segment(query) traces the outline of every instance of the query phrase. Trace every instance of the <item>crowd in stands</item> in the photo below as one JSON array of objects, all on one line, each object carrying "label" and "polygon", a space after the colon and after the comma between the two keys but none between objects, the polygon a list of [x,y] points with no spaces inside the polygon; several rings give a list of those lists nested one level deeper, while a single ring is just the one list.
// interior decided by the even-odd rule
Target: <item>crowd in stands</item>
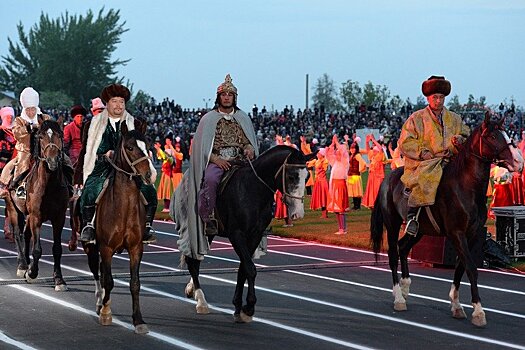
[{"label": "crowd in stands", "polygon": [[[264,106],[260,110],[255,104],[251,111],[246,111],[252,119],[260,145],[260,150],[263,151],[274,145],[276,135],[289,136],[294,144],[300,145],[300,137],[305,136],[310,143],[314,138],[318,140],[319,147],[329,145],[334,134],[341,138],[345,135],[353,135],[356,129],[378,129],[385,141],[394,141],[394,147],[402,126],[407,117],[414,111],[414,107],[408,102],[398,110],[383,106],[375,107],[362,105],[349,112],[333,112],[325,111],[323,107],[310,109],[295,108],[290,105],[281,110],[270,111]],[[180,142],[185,159],[187,159],[191,138],[196,129],[200,119],[207,111],[203,108],[195,109],[184,109],[169,98],[165,98],[159,103],[152,98],[149,102],[139,104],[130,110],[133,115],[147,119],[148,123],[148,135],[151,140],[164,144],[166,137],[171,137],[173,141]],[[520,131],[524,129],[523,120],[523,112],[515,108],[513,103],[507,106],[501,103],[495,112],[506,116],[505,123],[507,131],[510,137],[517,141],[521,139]],[[476,106],[460,111],[465,123],[472,128],[480,124],[484,117],[484,110]],[[45,112],[57,119],[62,116],[66,123],[72,122],[68,110],[44,109]]]}]

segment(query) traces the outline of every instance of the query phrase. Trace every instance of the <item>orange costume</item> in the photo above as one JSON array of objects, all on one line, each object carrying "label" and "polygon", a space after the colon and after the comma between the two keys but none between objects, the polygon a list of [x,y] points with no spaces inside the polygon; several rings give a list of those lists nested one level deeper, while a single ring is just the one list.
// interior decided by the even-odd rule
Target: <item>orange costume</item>
[{"label": "orange costume", "polygon": [[372,149],[368,151],[368,156],[370,163],[369,168],[369,172],[367,184],[365,192],[363,199],[363,205],[369,208],[373,208],[375,200],[379,191],[379,188],[384,178],[384,162],[387,160],[383,151],[380,147],[377,146]]},{"label": "orange costume", "polygon": [[323,159],[319,159],[311,160],[307,165],[308,167],[313,166],[316,174],[312,195],[310,206],[310,209],[314,210],[326,208],[327,204],[327,199],[329,190],[327,178],[326,173],[328,166],[328,160],[323,157]]}]

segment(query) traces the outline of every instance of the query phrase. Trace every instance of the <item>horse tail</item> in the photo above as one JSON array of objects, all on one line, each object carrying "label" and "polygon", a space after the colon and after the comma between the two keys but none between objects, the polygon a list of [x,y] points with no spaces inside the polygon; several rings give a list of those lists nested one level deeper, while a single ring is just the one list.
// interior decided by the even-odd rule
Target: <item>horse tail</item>
[{"label": "horse tail", "polygon": [[181,252],[180,258],[179,269],[184,269],[186,266],[186,256],[182,253]]},{"label": "horse tail", "polygon": [[381,190],[375,201],[374,206],[372,210],[370,222],[370,229],[371,233],[370,235],[370,239],[375,256],[376,262],[378,259],[378,254],[381,249],[383,241],[383,227],[384,223],[382,207],[381,202]]}]

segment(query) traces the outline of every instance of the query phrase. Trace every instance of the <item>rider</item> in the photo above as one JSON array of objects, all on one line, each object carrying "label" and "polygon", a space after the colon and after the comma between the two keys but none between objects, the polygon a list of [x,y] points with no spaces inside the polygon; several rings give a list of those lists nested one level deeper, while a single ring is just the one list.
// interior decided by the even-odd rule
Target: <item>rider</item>
[{"label": "rider", "polygon": [[64,127],[64,150],[69,156],[73,164],[76,165],[82,148],[81,133],[82,123],[87,114],[87,110],[81,105],[76,105],[71,108],[70,114],[73,121]]},{"label": "rider", "polygon": [[231,168],[231,162],[245,158],[253,159],[258,153],[258,149],[255,132],[250,118],[237,107],[237,89],[232,83],[229,73],[223,82],[217,89],[215,108],[203,116],[200,121],[193,139],[189,171],[183,178],[183,182],[177,189],[175,193],[179,203],[184,199],[184,206],[187,206],[187,212],[179,205],[175,205],[175,214],[177,225],[182,225],[191,233],[213,235],[217,233],[217,223],[213,214],[216,202],[218,184],[224,172]]},{"label": "rider", "polygon": [[[106,109],[96,117],[92,119],[89,125],[83,169],[83,177],[84,185],[80,201],[83,228],[80,239],[86,244],[95,243],[95,235],[94,220],[96,209],[96,201],[112,168],[106,157],[111,157],[120,138],[120,124],[125,122],[129,130],[134,130],[134,117],[125,110],[125,103],[130,99],[130,92],[127,87],[119,84],[110,84],[103,89],[100,97],[106,104]],[[140,189],[148,203],[146,207],[146,228],[143,239],[143,243],[151,243],[157,240],[152,231],[151,225],[156,211],[157,204],[156,191],[153,185],[142,184]]]},{"label": "rider", "polygon": [[[22,111],[20,116],[15,119],[13,129],[14,136],[17,142],[15,147],[17,152],[17,156],[6,164],[0,177],[0,198],[6,198],[9,189],[16,188],[16,196],[21,199],[26,199],[25,183],[24,179],[30,168],[31,153],[30,144],[30,136],[33,131],[39,128],[40,124],[44,120],[50,119],[50,116],[42,113],[39,107],[39,94],[31,87],[27,87],[20,93],[20,102],[22,106]],[[64,172],[70,193],[72,193],[72,177],[73,169],[69,157],[66,155],[63,156],[65,168]]]},{"label": "rider", "polygon": [[450,111],[444,106],[445,98],[451,91],[451,83],[442,76],[432,76],[422,83],[422,91],[428,102],[428,106],[415,112],[408,118],[403,126],[398,144],[405,159],[404,173],[401,178],[405,186],[409,190],[407,222],[405,230],[406,234],[415,236],[418,231],[418,218],[421,207],[434,204],[436,192],[442,175],[442,169],[452,155],[457,154],[459,146],[464,142],[470,131],[468,127],[464,124],[459,115]]}]

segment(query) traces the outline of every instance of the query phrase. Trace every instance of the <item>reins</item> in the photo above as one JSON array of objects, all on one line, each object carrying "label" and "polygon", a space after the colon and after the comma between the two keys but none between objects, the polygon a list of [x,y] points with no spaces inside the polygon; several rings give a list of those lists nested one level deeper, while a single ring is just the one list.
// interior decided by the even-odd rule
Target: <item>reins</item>
[{"label": "reins", "polygon": [[479,154],[472,152],[472,155],[477,158],[486,163],[492,163],[497,165],[500,161],[496,158],[504,149],[510,147],[508,146],[516,147],[511,139],[508,143],[507,143],[499,148],[498,147],[494,153],[494,157],[493,158],[489,158],[484,155],[482,151],[483,147],[483,142],[482,144],[483,136],[483,132],[484,134],[483,130],[480,134],[479,141]]},{"label": "reins", "polygon": [[124,148],[123,143],[120,148],[121,155],[123,156],[126,161],[126,162],[131,168],[133,172],[129,172],[123,169],[114,163],[113,160],[106,156],[105,155],[106,159],[109,163],[116,171],[121,172],[129,176],[129,178],[131,181],[133,177],[142,177],[142,176],[137,170],[135,166],[137,164],[145,160],[146,160],[150,159],[145,155],[139,158],[132,162],[125,151],[124,152]]},{"label": "reins", "polygon": [[[295,196],[287,193],[285,185],[285,172],[287,167],[298,167],[302,168],[306,166],[295,164],[287,164],[288,159],[291,155],[291,152],[286,158],[282,165],[279,168],[274,176],[275,179],[277,179],[279,173],[282,169],[282,181],[283,193],[282,191],[283,196],[282,199],[284,203],[284,197],[291,197],[289,198],[299,199],[304,202],[304,196]],[[275,195],[277,191],[272,189],[257,173],[250,159],[247,160],[256,178],[262,183]]]}]

